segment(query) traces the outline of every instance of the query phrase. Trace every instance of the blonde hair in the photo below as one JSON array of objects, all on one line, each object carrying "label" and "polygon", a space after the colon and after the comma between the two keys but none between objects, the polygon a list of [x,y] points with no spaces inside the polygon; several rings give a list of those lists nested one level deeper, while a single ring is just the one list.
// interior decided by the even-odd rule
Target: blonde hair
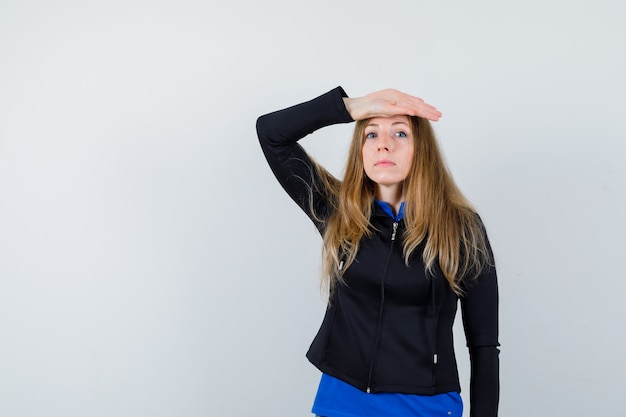
[{"label": "blonde hair", "polygon": [[[425,241],[425,247],[422,255],[427,271],[432,275],[437,262],[452,290],[459,295],[463,293],[460,283],[465,278],[475,278],[491,261],[484,230],[480,219],[472,206],[459,190],[445,164],[433,130],[429,121],[418,117],[409,117],[415,150],[410,171],[403,185],[406,207],[404,220],[406,225],[403,235],[403,254],[407,265],[411,255],[421,243]],[[331,215],[324,222],[323,245],[323,286],[329,293],[342,278],[343,271],[355,260],[361,239],[371,234],[370,219],[376,184],[366,176],[363,165],[362,150],[365,128],[369,120],[361,120],[356,123],[345,169],[343,181],[340,181],[318,164],[314,165],[322,184],[313,185],[326,195],[331,207]]]}]

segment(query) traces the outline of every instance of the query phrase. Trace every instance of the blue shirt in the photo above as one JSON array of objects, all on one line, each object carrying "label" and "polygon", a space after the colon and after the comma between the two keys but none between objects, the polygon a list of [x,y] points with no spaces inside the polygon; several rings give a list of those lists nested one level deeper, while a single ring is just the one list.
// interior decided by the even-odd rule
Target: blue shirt
[{"label": "blue shirt", "polygon": [[462,417],[463,403],[459,393],[453,392],[428,396],[412,394],[392,393],[366,393],[338,379],[323,373],[311,412],[319,416],[330,417],[423,417],[430,416],[453,417]]}]

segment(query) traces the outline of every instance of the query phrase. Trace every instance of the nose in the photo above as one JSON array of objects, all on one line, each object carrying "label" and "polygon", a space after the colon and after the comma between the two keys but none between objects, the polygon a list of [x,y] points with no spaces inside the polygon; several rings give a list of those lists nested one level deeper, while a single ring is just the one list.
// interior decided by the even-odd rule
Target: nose
[{"label": "nose", "polygon": [[382,151],[384,150],[388,152],[390,152],[392,149],[393,142],[393,138],[387,135],[380,135],[379,138],[377,145],[378,145],[378,151]]}]

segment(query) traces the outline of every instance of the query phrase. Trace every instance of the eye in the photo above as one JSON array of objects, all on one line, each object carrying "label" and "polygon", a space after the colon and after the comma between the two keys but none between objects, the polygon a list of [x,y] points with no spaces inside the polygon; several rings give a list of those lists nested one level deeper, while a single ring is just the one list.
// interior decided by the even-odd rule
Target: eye
[{"label": "eye", "polygon": [[370,133],[366,133],[365,138],[368,139],[372,139],[377,137],[375,136],[377,136],[375,132],[368,132]]},{"label": "eye", "polygon": [[398,131],[400,132],[396,132],[395,134],[397,137],[406,138],[408,136],[406,132],[402,131]]}]

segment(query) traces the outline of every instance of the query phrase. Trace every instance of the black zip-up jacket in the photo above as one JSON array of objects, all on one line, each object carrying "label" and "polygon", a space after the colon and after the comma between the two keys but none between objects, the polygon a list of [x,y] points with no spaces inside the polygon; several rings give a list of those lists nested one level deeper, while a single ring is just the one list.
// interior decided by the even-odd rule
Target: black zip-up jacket
[{"label": "black zip-up jacket", "polygon": [[[407,267],[402,252],[402,236],[405,226],[403,220],[396,222],[375,203],[371,223],[371,236],[362,238],[356,260],[344,273],[345,283],[336,286],[320,329],[307,354],[307,358],[320,370],[367,392],[391,392],[430,395],[453,391],[461,392],[454,350],[452,328],[459,299],[437,268],[431,277],[426,272],[422,257],[423,246],[414,251]],[[343,104],[344,90],[339,87],[308,102],[262,116],[257,120],[257,132],[264,153],[275,176],[286,191],[314,222],[321,234],[324,229],[324,220],[330,213],[330,207],[323,194],[316,189],[316,173],[311,160],[297,141],[312,132],[325,126],[353,121]],[[463,287],[466,294],[460,299],[464,326],[471,363],[470,416],[475,417],[497,417],[499,391],[498,350],[498,293],[495,269],[488,266],[476,280],[468,280]]]}]

